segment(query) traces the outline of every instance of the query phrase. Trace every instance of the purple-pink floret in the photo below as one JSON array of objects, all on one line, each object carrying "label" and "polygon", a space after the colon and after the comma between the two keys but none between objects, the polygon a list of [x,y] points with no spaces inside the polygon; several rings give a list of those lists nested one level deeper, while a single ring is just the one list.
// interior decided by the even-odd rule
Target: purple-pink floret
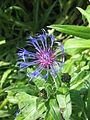
[{"label": "purple-pink floret", "polygon": [[64,62],[64,48],[62,44],[60,44],[59,48],[58,46],[56,50],[54,49],[53,48],[54,41],[55,39],[53,34],[51,35],[50,35],[44,30],[43,29],[43,33],[39,35],[36,36],[38,37],[31,37],[31,35],[28,39],[28,45],[30,45],[34,46],[35,49],[34,52],[31,52],[25,49],[24,48],[19,50],[18,54],[19,58],[19,62],[18,63],[21,69],[22,68],[26,68],[32,66],[36,66],[36,68],[34,72],[30,73],[28,73],[28,76],[33,77],[38,77],[41,73],[42,75],[43,70],[45,71],[46,69],[45,75],[42,76],[47,79],[49,74],[48,75],[49,71],[53,78],[54,77],[59,73],[57,72],[61,69],[60,68]]},{"label": "purple-pink floret", "polygon": [[53,52],[50,48],[46,50],[41,50],[41,51],[36,53],[36,57],[38,60],[38,65],[39,63],[42,67],[46,68],[49,68],[50,65],[52,65],[55,59],[54,50]]}]

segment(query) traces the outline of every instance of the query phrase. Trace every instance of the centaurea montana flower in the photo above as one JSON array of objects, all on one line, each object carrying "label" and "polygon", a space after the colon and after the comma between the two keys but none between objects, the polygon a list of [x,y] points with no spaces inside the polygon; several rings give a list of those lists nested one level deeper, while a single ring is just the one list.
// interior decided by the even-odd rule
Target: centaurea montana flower
[{"label": "centaurea montana flower", "polygon": [[48,79],[49,74],[54,78],[58,75],[58,71],[60,70],[62,65],[64,62],[64,48],[61,42],[60,44],[59,42],[60,46],[56,48],[56,51],[54,48],[54,44],[53,46],[55,39],[53,34],[49,35],[44,29],[43,32],[43,33],[36,36],[38,37],[31,37],[31,35],[28,39],[28,45],[30,45],[34,46],[35,50],[34,52],[29,51],[23,48],[24,49],[20,49],[19,53],[18,51],[19,60],[18,65],[19,63],[20,68],[26,68],[32,66],[36,66],[36,68],[34,72],[30,73],[28,73],[28,76],[33,77],[39,77],[37,76],[41,75],[45,78]]}]

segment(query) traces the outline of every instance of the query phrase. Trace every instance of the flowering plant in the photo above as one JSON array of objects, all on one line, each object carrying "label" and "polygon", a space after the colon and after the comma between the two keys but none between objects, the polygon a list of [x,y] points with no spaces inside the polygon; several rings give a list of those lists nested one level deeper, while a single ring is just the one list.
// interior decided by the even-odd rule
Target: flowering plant
[{"label": "flowering plant", "polygon": [[[90,26],[90,4],[84,11],[82,8],[89,4],[89,0],[77,0],[79,1],[71,0],[55,0],[57,1],[49,0],[35,0],[31,1],[27,0],[23,1],[13,1],[8,0],[4,2],[1,0],[0,3],[0,61],[0,120],[90,120]],[[48,24],[50,29],[47,28],[48,32],[42,29],[42,34],[36,34],[37,30],[39,32],[41,28],[46,28]],[[78,9],[82,13],[84,22],[80,19],[79,12],[75,9]],[[27,38],[29,32],[31,32],[29,37]],[[76,24],[78,25],[67,25],[69,24]],[[80,7],[75,8],[79,5]],[[84,26],[82,26],[82,21]],[[19,48],[17,51],[17,47]],[[34,35],[36,36],[30,36]]]},{"label": "flowering plant", "polygon": [[[19,62],[18,63],[20,67],[20,68],[24,68],[32,66],[36,65],[35,66],[37,67],[35,71],[31,73],[28,73],[28,76],[33,77],[37,77],[46,70],[46,74],[42,76],[47,79],[48,79],[49,72],[52,76],[52,78],[54,78],[55,80],[55,78],[58,74],[59,70],[61,69],[62,65],[64,62],[64,48],[61,42],[60,45],[60,46],[55,49],[54,50],[53,45],[55,41],[54,34],[50,35],[44,30],[43,29],[43,33],[39,35],[37,35],[36,39],[35,37],[31,37],[31,35],[28,39],[28,45],[33,45],[35,49],[35,50],[31,52],[32,51],[28,51],[25,49],[24,48],[19,50],[18,54],[19,58]],[[49,41],[49,45],[48,43]]]}]

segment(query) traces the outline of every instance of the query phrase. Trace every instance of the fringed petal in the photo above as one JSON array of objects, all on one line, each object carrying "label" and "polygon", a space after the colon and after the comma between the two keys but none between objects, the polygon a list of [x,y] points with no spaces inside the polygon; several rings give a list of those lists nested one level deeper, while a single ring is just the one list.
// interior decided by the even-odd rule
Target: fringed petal
[{"label": "fringed petal", "polygon": [[38,63],[38,61],[35,61],[31,62],[20,62],[16,63],[21,67],[19,68],[26,68],[33,65],[37,65]]},{"label": "fringed petal", "polygon": [[38,77],[40,75],[44,68],[40,66],[37,68],[36,69],[34,72],[26,74],[28,75],[26,76],[33,77]]},{"label": "fringed petal", "polygon": [[53,45],[55,39],[53,34],[51,36],[50,34],[51,43],[51,47],[50,45],[51,49]]}]

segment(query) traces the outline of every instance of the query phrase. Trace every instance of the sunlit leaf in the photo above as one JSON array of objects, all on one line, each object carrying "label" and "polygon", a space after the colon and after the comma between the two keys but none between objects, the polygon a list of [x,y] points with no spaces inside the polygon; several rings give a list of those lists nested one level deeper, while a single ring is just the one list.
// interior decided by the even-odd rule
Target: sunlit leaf
[{"label": "sunlit leaf", "polygon": [[65,42],[64,46],[65,50],[68,54],[73,55],[81,51],[82,50],[90,48],[90,40],[82,39],[72,38],[74,39],[69,39]]},{"label": "sunlit leaf", "polygon": [[45,120],[61,120],[60,113],[60,109],[57,103],[56,99],[50,99],[49,104],[47,107],[48,107],[47,111],[48,110],[45,117]]},{"label": "sunlit leaf", "polygon": [[83,8],[77,7],[77,9],[83,14],[81,15],[85,15],[84,16],[87,20],[89,24],[90,27],[90,6],[88,6],[86,10],[81,9]]},{"label": "sunlit leaf", "polygon": [[[38,98],[34,96],[32,96],[28,94],[25,93],[25,92],[21,92],[16,95],[16,99],[18,100],[18,104],[20,111],[20,113],[23,118],[23,120],[35,120],[41,116],[42,118],[42,115],[45,110],[45,106],[43,101],[38,102]],[[17,118],[15,119],[17,120]]]},{"label": "sunlit leaf", "polygon": [[69,35],[71,35],[83,38],[88,39],[90,39],[90,27],[81,26],[69,25],[65,25],[55,24],[47,27],[52,28],[56,30],[57,31],[65,33]]},{"label": "sunlit leaf", "polygon": [[75,89],[81,86],[83,82],[84,84],[86,80],[87,81],[88,81],[90,77],[90,74],[89,74],[83,78],[79,79],[79,81],[75,82],[77,83],[73,85],[69,88],[71,89]]},{"label": "sunlit leaf", "polygon": [[71,103],[70,94],[65,95],[59,94],[57,95],[57,99],[62,115],[63,113],[63,118],[64,116],[65,120],[69,120],[72,112],[72,107]]},{"label": "sunlit leaf", "polygon": [[7,69],[9,70],[5,71],[2,77],[1,82],[1,88],[2,86],[10,73],[11,73],[12,69]]}]

